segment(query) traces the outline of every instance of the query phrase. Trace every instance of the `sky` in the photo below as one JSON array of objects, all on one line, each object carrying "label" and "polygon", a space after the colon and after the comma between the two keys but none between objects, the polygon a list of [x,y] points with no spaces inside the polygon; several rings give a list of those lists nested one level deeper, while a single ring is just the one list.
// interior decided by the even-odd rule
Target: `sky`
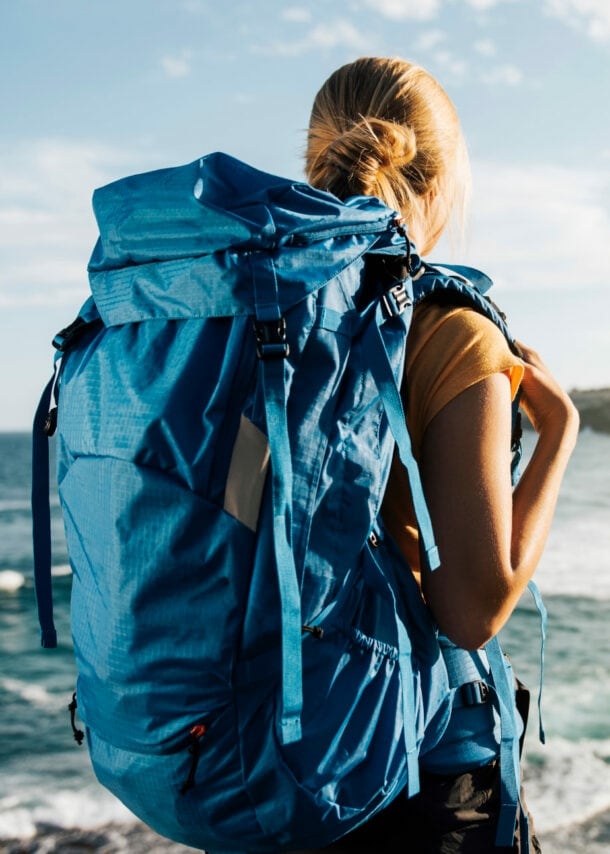
[{"label": "sky", "polygon": [[97,235],[90,199],[95,188],[128,174],[189,162],[220,149],[268,172],[301,179],[306,126],[313,97],[325,78],[339,65],[363,55],[400,56],[420,63],[439,79],[457,106],[471,156],[474,186],[470,218],[463,242],[439,247],[430,260],[471,264],[494,278],[494,297],[507,314],[515,335],[539,351],[565,388],[610,387],[610,0],[310,0],[285,3],[273,0],[0,0],[0,430],[28,430],[40,392],[52,369],[51,337],[73,319],[88,293],[86,266]]}]

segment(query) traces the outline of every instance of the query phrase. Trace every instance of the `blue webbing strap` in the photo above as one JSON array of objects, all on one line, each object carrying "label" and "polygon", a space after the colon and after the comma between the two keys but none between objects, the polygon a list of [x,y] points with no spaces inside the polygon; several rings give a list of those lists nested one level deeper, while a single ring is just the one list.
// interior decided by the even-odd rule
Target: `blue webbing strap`
[{"label": "blue webbing strap", "polygon": [[[280,726],[280,738],[284,745],[301,739],[301,715],[303,703],[302,672],[302,627],[300,594],[295,562],[291,544],[292,463],[288,430],[285,357],[288,347],[269,342],[260,344],[259,351],[268,440],[270,445],[274,544],[281,610],[282,644],[282,700]],[[276,325],[281,319],[275,275],[272,266],[267,275],[258,277],[253,273],[257,323]]]},{"label": "blue webbing strap", "polygon": [[[500,759],[500,808],[496,841],[497,846],[512,846],[520,807],[520,766],[519,743],[516,724],[515,686],[509,676],[498,638],[494,637],[485,647],[489,663],[499,707],[501,728]],[[527,840],[522,840],[522,853],[526,854],[529,850]]]},{"label": "blue webbing strap", "polygon": [[43,392],[34,418],[32,440],[32,488],[31,492],[35,590],[39,622],[41,629],[41,644],[43,648],[57,648],[57,636],[53,618],[52,580],[51,571],[51,525],[49,491],[49,439],[45,431],[45,425],[48,419],[57,371],[57,367],[55,372]]},{"label": "blue webbing strap", "polygon": [[540,617],[541,644],[540,651],[540,678],[538,696],[539,739],[542,744],[545,744],[546,738],[542,718],[542,698],[544,674],[545,651],[545,647],[548,619],[548,614],[539,589],[533,580],[528,583],[528,588],[533,598]]},{"label": "blue webbing strap", "polygon": [[368,358],[368,366],[379,391],[392,434],[396,443],[401,461],[407,473],[411,490],[414,510],[418,525],[423,551],[426,557],[428,568],[433,572],[440,564],[439,554],[434,538],[431,520],[425,499],[418,466],[413,454],[398,385],[386,349],[381,329],[386,320],[380,305],[378,305],[374,317],[370,321],[364,335],[363,342]]},{"label": "blue webbing strap", "polygon": [[368,552],[371,559],[371,565],[375,570],[370,577],[376,589],[380,590],[381,594],[390,596],[396,618],[397,640],[403,708],[403,733],[406,753],[407,771],[407,794],[410,798],[419,792],[419,755],[415,727],[417,705],[411,660],[412,654],[412,645],[407,631],[400,617],[392,582],[387,577],[381,564],[377,559],[374,548],[368,543]]}]

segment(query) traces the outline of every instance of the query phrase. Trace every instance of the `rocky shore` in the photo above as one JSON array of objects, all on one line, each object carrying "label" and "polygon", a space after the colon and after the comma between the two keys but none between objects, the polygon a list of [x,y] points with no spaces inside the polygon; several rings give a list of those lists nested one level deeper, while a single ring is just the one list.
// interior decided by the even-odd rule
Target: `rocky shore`
[{"label": "rocky shore", "polygon": [[588,428],[598,432],[610,433],[610,387],[601,389],[581,390],[576,389],[570,392],[570,396],[578,409],[581,417],[581,428]]}]

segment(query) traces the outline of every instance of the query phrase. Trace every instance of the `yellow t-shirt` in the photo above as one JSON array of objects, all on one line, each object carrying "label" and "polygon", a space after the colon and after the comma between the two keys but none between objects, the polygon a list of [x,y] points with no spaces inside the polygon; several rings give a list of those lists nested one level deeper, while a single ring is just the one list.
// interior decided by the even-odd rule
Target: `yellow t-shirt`
[{"label": "yellow t-shirt", "polygon": [[[513,398],[516,393],[524,372],[523,364],[510,349],[504,336],[494,323],[476,310],[464,307],[448,307],[426,302],[416,307],[408,338],[405,377],[401,391],[415,456],[418,460],[425,430],[432,420],[446,405],[463,391],[490,375],[501,371],[510,377]],[[418,536],[407,477],[400,461],[395,454],[382,508],[382,514],[385,525],[400,547],[414,572],[419,572]]]}]

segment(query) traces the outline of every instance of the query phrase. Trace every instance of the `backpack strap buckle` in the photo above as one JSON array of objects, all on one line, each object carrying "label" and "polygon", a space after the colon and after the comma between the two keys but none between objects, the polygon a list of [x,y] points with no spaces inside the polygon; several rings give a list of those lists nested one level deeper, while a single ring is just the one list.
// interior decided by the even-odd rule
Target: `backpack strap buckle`
[{"label": "backpack strap buckle", "polygon": [[460,693],[462,701],[465,706],[472,706],[485,704],[488,700],[490,691],[488,685],[483,681],[475,681],[463,684],[460,688]]},{"label": "backpack strap buckle", "polygon": [[53,347],[60,352],[64,353],[70,349],[81,337],[86,332],[91,329],[94,324],[101,324],[101,318],[94,301],[91,296],[84,304],[75,320],[55,335],[52,342]]},{"label": "backpack strap buckle", "polygon": [[389,318],[401,315],[413,303],[405,287],[404,281],[401,281],[392,287],[382,295],[381,299],[384,311]]},{"label": "backpack strap buckle", "polygon": [[284,317],[280,317],[272,320],[263,320],[255,319],[253,322],[255,337],[257,344],[257,354],[258,358],[264,360],[271,359],[286,358],[289,354],[289,345],[287,341],[286,326],[286,322]]}]

